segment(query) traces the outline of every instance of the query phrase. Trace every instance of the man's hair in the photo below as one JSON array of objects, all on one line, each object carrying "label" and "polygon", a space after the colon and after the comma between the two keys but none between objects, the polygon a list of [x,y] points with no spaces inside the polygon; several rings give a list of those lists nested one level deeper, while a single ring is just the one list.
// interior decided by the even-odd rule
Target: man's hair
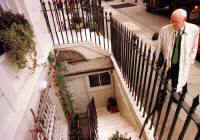
[{"label": "man's hair", "polygon": [[185,20],[187,17],[187,11],[184,9],[176,9],[176,11],[175,9],[171,15],[172,16],[173,16],[177,14],[181,15]]}]

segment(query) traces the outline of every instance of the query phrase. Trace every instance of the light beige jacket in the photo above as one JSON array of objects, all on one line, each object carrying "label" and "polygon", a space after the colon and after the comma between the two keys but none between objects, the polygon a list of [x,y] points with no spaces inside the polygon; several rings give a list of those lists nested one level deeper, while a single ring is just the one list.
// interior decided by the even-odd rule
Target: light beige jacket
[{"label": "light beige jacket", "polygon": [[[179,67],[179,75],[177,88],[177,92],[181,91],[183,86],[185,85],[188,79],[189,72],[191,64],[193,64],[195,60],[196,55],[198,46],[199,33],[199,29],[196,25],[185,22],[185,30],[182,36],[181,47],[181,51]],[[161,28],[161,31],[159,32],[158,49],[163,52],[164,58],[166,61],[167,59],[167,68],[170,68],[171,64],[171,60],[172,56],[176,32],[172,24],[170,24]]]}]

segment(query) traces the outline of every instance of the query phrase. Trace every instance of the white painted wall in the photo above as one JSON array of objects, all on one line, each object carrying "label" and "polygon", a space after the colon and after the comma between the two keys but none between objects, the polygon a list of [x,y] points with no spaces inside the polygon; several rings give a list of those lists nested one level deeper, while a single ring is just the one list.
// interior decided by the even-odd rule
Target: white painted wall
[{"label": "white painted wall", "polygon": [[[0,99],[0,139],[13,140],[19,139],[20,140],[26,139],[23,135],[26,131],[28,134],[28,130],[23,129],[31,125],[29,124],[23,123],[23,120],[27,120],[32,121],[32,116],[26,114],[30,114],[29,107],[36,107],[39,99],[40,92],[36,91],[36,88],[41,78],[39,79],[42,69],[43,71],[43,66],[39,66],[33,74],[27,69],[19,70],[8,60],[6,55],[2,55],[4,56],[0,56],[0,92],[1,90]],[[27,19],[29,20],[33,27],[35,36],[36,48],[38,52],[38,60],[39,64],[45,62],[49,52],[52,47],[52,45],[41,10],[40,4],[39,0],[37,1],[23,0],[1,0],[0,2],[5,10],[10,10],[16,13],[20,13],[24,14]],[[21,132],[20,137],[16,132]]]},{"label": "white painted wall", "polygon": [[72,95],[73,103],[75,110],[75,112],[79,113],[83,113],[87,111],[87,106],[90,100],[89,101],[89,96],[88,96],[86,84],[85,80],[85,76],[80,76],[82,77],[65,78],[67,79],[66,82],[67,85],[71,95]]}]

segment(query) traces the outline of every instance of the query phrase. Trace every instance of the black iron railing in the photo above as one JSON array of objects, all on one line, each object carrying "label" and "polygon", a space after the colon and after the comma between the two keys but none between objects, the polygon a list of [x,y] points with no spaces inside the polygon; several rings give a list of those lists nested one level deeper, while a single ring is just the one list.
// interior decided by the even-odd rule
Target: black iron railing
[{"label": "black iron railing", "polygon": [[89,138],[87,139],[92,140],[97,140],[98,138],[98,131],[97,127],[98,129],[97,125],[98,127],[97,122],[97,115],[95,103],[94,99],[93,97],[91,101],[88,105],[87,113],[88,117],[88,122]]},{"label": "black iron railing", "polygon": [[60,46],[61,44],[65,44],[85,42],[92,42],[96,44],[97,46],[101,46],[105,49],[109,49],[110,41],[109,43],[110,38],[109,33],[109,27],[108,29],[109,23],[109,18],[101,5],[101,1],[93,0],[53,0],[46,2],[42,0],[40,0],[43,14],[47,25],[48,30],[50,34],[52,41],[55,46]]},{"label": "black iron railing", "polygon": [[168,88],[168,82],[166,74],[166,64],[161,68],[157,67],[156,58],[156,52],[152,50],[151,46],[146,44],[136,35],[132,32],[125,26],[120,23],[115,19],[111,17],[111,49],[114,57],[117,63],[124,78],[132,96],[140,110],[146,118],[144,123],[140,135],[140,139],[143,133],[144,128],[150,120],[150,130],[154,125],[154,135],[155,139],[160,140],[179,140],[186,139],[196,140],[200,139],[200,119],[195,111],[199,103],[199,95],[194,99],[192,105],[189,106],[185,100],[185,93],[178,93]]}]

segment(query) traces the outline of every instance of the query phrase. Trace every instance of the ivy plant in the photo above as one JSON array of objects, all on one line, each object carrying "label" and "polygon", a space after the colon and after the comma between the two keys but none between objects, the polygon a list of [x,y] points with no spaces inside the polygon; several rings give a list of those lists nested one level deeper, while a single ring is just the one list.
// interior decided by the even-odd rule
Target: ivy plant
[{"label": "ivy plant", "polygon": [[62,60],[60,56],[56,56],[51,53],[50,53],[48,57],[48,62],[49,60],[50,65],[53,69],[54,72],[52,73],[55,75],[51,76],[55,78],[54,81],[57,88],[57,94],[56,94],[59,98],[63,107],[63,108],[65,115],[69,117],[69,119],[72,119],[74,116],[74,110],[72,97],[69,90],[68,91],[68,87],[66,83],[67,82],[66,77],[61,73],[64,71],[66,71],[66,67],[60,63],[60,60]]}]

